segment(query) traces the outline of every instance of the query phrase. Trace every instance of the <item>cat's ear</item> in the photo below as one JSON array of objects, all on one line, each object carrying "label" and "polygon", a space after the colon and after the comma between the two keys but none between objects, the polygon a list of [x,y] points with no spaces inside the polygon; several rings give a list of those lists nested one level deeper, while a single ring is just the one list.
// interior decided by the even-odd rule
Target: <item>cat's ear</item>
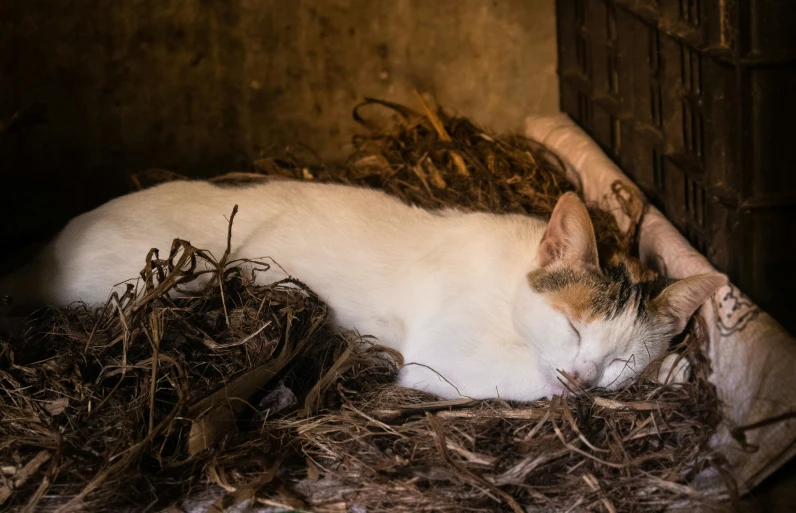
[{"label": "cat's ear", "polygon": [[688,321],[701,305],[707,301],[721,286],[726,285],[728,281],[725,275],[717,273],[708,273],[694,276],[676,281],[664,289],[652,302],[652,309],[657,313],[669,318],[674,322],[678,334],[684,329]]},{"label": "cat's ear", "polygon": [[539,249],[539,267],[547,267],[557,263],[570,264],[578,264],[593,268],[599,272],[598,253],[594,228],[585,205],[575,193],[569,192],[561,196],[553,210],[550,221],[542,238]]}]

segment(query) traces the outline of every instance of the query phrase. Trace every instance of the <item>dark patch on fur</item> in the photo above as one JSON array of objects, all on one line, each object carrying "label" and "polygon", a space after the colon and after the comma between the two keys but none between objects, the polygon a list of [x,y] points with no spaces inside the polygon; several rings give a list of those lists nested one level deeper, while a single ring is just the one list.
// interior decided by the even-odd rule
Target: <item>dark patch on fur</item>
[{"label": "dark patch on fur", "polygon": [[659,295],[673,280],[660,276],[648,281],[634,282],[629,271],[624,263],[620,262],[616,265],[606,266],[602,274],[586,269],[567,268],[549,271],[542,269],[536,270],[529,275],[529,283],[534,290],[540,293],[552,293],[576,285],[585,285],[594,290],[595,294],[590,303],[592,313],[611,319],[616,317],[629,308],[635,309],[637,318],[645,317],[649,312],[648,308],[650,301]]}]

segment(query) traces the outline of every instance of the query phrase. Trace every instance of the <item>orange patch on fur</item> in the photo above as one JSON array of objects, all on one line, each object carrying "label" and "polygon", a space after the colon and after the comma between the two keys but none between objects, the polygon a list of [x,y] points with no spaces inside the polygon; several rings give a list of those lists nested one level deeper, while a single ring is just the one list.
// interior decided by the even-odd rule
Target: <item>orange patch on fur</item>
[{"label": "orange patch on fur", "polygon": [[596,317],[593,306],[597,291],[592,287],[585,283],[577,283],[564,287],[557,291],[548,294],[551,306],[555,309],[569,316],[572,320],[576,320],[582,322],[590,322]]},{"label": "orange patch on fur", "polygon": [[611,259],[611,265],[617,266],[623,263],[628,272],[629,277],[633,283],[640,283],[648,281],[652,281],[656,279],[658,275],[656,272],[646,266],[638,259],[625,254],[615,253]]}]

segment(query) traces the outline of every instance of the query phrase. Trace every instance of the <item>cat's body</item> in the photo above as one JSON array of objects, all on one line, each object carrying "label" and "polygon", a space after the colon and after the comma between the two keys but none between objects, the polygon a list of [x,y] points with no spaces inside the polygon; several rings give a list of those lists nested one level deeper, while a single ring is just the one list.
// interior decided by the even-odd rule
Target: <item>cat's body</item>
[{"label": "cat's body", "polygon": [[[30,266],[0,283],[0,293],[10,293],[18,303],[66,305],[77,300],[96,305],[108,299],[111,288],[125,278],[136,278],[151,247],[166,252],[176,236],[220,257],[226,247],[227,217],[236,203],[240,209],[232,227],[232,258],[272,257],[286,272],[308,284],[330,306],[334,322],[346,329],[354,329],[400,351],[408,364],[401,372],[401,383],[445,396],[500,397],[527,401],[562,392],[556,369],[566,370],[587,385],[618,386],[662,354],[670,338],[682,330],[685,320],[720,285],[718,275],[668,288],[670,300],[654,302],[655,287],[638,285],[625,267],[623,276],[607,276],[598,269],[593,231],[584,207],[574,195],[564,196],[549,225],[542,219],[525,216],[426,210],[410,207],[383,193],[361,188],[287,181],[277,181],[243,187],[222,187],[204,182],[171,182],[114,200],[73,220]],[[258,275],[260,280],[273,281],[285,276],[276,271]]]}]

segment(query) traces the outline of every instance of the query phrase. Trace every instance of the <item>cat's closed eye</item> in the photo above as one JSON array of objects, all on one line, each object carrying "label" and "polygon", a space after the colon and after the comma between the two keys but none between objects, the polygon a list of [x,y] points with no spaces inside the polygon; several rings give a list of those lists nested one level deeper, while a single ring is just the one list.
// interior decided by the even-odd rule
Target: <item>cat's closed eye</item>
[{"label": "cat's closed eye", "polygon": [[579,331],[569,319],[567,319],[567,320],[572,331],[573,331],[577,338],[578,343],[580,346],[581,340],[581,335]]}]

